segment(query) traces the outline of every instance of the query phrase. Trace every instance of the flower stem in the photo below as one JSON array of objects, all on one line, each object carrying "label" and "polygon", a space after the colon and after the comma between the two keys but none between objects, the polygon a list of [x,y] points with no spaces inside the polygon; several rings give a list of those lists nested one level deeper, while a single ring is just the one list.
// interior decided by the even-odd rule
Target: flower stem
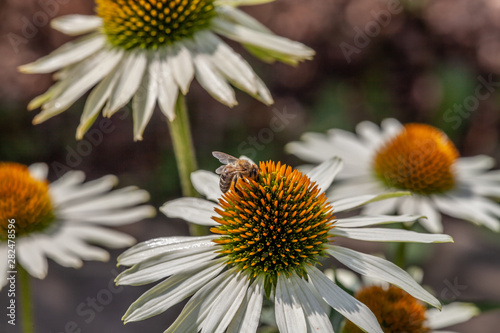
[{"label": "flower stem", "polygon": [[[168,122],[174,150],[183,196],[196,197],[197,193],[192,184],[190,176],[197,168],[196,158],[190,130],[187,106],[186,105],[184,96],[179,93],[175,109],[175,119]],[[189,225],[191,235],[196,236],[207,235],[208,231],[206,227],[191,223]]]},{"label": "flower stem", "polygon": [[31,299],[31,295],[30,276],[28,272],[20,265],[18,265],[18,270],[19,291],[21,303],[21,316],[23,333],[34,333],[34,320],[33,309]]},{"label": "flower stem", "polygon": [[401,242],[397,244],[397,246],[395,256],[395,262],[400,268],[405,269],[406,267],[406,259],[407,245],[405,242]]}]

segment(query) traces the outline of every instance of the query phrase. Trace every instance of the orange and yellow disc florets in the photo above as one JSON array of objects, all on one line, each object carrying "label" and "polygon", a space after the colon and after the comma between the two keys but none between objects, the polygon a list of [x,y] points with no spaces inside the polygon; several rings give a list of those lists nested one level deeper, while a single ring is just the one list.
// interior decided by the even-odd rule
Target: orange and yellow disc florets
[{"label": "orange and yellow disc florets", "polygon": [[44,182],[32,178],[26,166],[15,163],[0,163],[0,240],[6,240],[8,236],[8,221],[14,219],[15,223],[16,237],[26,234],[44,229],[53,222],[54,216],[48,190],[48,184]]},{"label": "orange and yellow disc florets", "polygon": [[383,146],[376,154],[374,162],[375,175],[389,187],[410,191],[417,194],[427,195],[446,192],[454,187],[455,179],[452,167],[459,155],[457,150],[453,144],[443,132],[431,126],[423,124],[407,124],[402,131]]},{"label": "orange and yellow disc florets", "polygon": [[[375,315],[384,333],[406,332],[404,333],[425,333],[430,332],[429,328],[425,326],[426,316],[425,312],[426,310],[425,306],[406,292],[396,287],[392,286],[386,289],[379,286],[371,286],[362,289],[354,296],[360,301],[366,305]],[[361,333],[362,330],[348,320],[343,331],[345,333]]]},{"label": "orange and yellow disc florets", "polygon": [[240,179],[235,187],[223,195],[219,202],[221,207],[215,209],[219,216],[212,218],[221,225],[211,231],[222,236],[214,241],[223,246],[222,254],[227,258],[227,264],[248,272],[251,278],[264,273],[268,281],[273,284],[277,282],[277,277],[282,273],[287,275],[295,272],[301,276],[306,276],[304,264],[315,264],[319,255],[324,255],[325,244],[329,238],[328,232],[333,226],[332,208],[319,188],[307,176],[296,170],[292,171],[291,167],[272,162],[260,162],[260,173],[256,179]]},{"label": "orange and yellow disc florets", "polygon": [[212,0],[96,0],[97,7],[96,12],[104,21],[104,31],[113,45],[128,49],[136,48],[149,49],[155,49],[160,46],[169,44],[182,39],[191,37],[196,31],[207,28],[211,19],[215,16],[215,9]]}]

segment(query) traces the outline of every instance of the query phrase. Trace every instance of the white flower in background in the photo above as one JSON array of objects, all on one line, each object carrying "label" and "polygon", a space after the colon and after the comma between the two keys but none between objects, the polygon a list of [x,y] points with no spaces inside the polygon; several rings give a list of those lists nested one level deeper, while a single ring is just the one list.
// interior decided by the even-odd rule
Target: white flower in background
[{"label": "white flower in background", "polygon": [[337,237],[380,242],[449,242],[453,240],[447,235],[422,234],[403,230],[368,227],[390,221],[396,223],[414,221],[418,216],[358,216],[336,220],[333,214],[388,197],[406,194],[365,195],[329,203],[324,193],[341,167],[341,160],[334,158],[323,163],[306,175],[288,166],[272,162],[260,163],[260,172],[255,180],[241,179],[236,186],[237,191],[231,190],[222,194],[219,188],[219,177],[212,172],[198,171],[192,174],[192,180],[196,189],[209,200],[197,198],[182,198],[168,202],[160,209],[169,217],[178,217],[190,222],[211,227],[212,235],[201,237],[175,237],[159,238],[141,243],[124,252],[118,259],[118,265],[131,266],[117,277],[116,282],[121,285],[143,285],[163,280],[140,297],[130,307],[123,318],[125,322],[139,321],[162,313],[174,305],[191,296],[183,311],[166,332],[256,332],[264,297],[274,300],[276,320],[280,332],[334,332],[324,306],[331,307],[363,329],[372,332],[382,332],[374,316],[365,305],[351,297],[315,267],[321,257],[332,256],[358,273],[376,277],[401,287],[415,297],[436,307],[440,307],[440,303],[419,285],[404,271],[388,261],[334,244]]},{"label": "white flower in background", "polygon": [[[91,244],[100,245],[112,248],[118,248],[133,245],[136,240],[127,234],[101,227],[105,226],[118,226],[132,223],[155,215],[156,211],[153,207],[145,205],[137,206],[149,199],[149,193],[134,187],[129,187],[109,192],[117,183],[116,176],[107,176],[83,184],[85,177],[84,172],[72,171],[67,173],[55,182],[49,184],[46,180],[48,169],[46,164],[39,163],[27,167],[18,163],[0,162],[0,275],[1,279],[0,288],[7,282],[6,275],[8,270],[16,270],[7,263],[9,244],[9,239],[15,242],[16,261],[32,276],[41,279],[46,276],[48,268],[47,257],[66,267],[80,268],[83,260],[93,260],[106,261],[110,258],[108,252]],[[10,236],[13,228],[15,237]],[[10,220],[14,226],[9,228]]]},{"label": "white flower in background", "polygon": [[[479,308],[471,303],[455,302],[443,306],[441,310],[433,309],[428,309],[420,302],[402,290],[389,285],[380,280],[363,278],[361,280],[354,274],[350,271],[342,269],[337,269],[333,274],[338,282],[351,291],[355,293],[355,297],[369,307],[374,313],[385,332],[406,332],[410,333],[443,332],[438,330],[454,325],[465,322],[481,313]],[[347,321],[342,333],[361,333],[359,328]],[[447,330],[446,333],[454,333]],[[330,275],[327,271],[325,274]]]},{"label": "white flower in background", "polygon": [[64,111],[86,92],[92,89],[86,103],[77,132],[77,138],[81,139],[102,110],[103,116],[110,117],[132,99],[135,139],[140,140],[157,102],[162,112],[171,120],[175,118],[174,111],[179,89],[185,96],[194,77],[214,98],[231,107],[237,104],[234,91],[230,84],[246,92],[266,104],[272,104],[273,100],[268,89],[245,60],[215,34],[219,34],[240,43],[250,52],[264,61],[271,62],[276,60],[293,65],[313,57],[314,51],[300,43],[277,36],[253,18],[235,7],[269,2],[274,0],[146,0],[136,1],[107,0],[96,0],[96,16],[70,15],[54,19],[51,23],[52,27],[68,35],[89,34],[65,45],[50,54],[32,63],[21,66],[20,71],[27,73],[50,73],[56,71],[55,77],[58,81],[47,92],[31,101],[27,109],[35,109],[41,106],[42,110],[33,120],[36,125]]},{"label": "white flower in background", "polygon": [[486,197],[500,197],[500,171],[487,171],[494,166],[494,159],[487,156],[461,157],[453,144],[443,132],[431,126],[423,124],[411,124],[403,125],[394,119],[385,119],[380,128],[372,122],[362,122],[355,128],[358,135],[338,129],[329,130],[326,135],[315,133],[305,133],[301,141],[289,143],[284,149],[308,162],[319,163],[334,156],[340,156],[347,165],[338,176],[338,181],[328,194],[333,198],[349,196],[359,193],[370,194],[400,190],[413,192],[412,196],[390,199],[375,205],[366,206],[363,212],[367,214],[421,214],[428,218],[418,220],[428,231],[438,233],[443,231],[440,212],[460,219],[464,219],[479,225],[483,225],[495,231],[500,231],[500,205]]}]

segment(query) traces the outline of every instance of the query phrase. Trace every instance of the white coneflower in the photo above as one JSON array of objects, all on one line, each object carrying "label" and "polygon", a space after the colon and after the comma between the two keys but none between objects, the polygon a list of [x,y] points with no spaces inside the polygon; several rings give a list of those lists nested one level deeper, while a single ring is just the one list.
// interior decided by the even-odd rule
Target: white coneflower
[{"label": "white coneflower", "polygon": [[[109,192],[117,183],[116,176],[108,176],[82,184],[85,178],[83,172],[71,171],[53,183],[47,183],[46,178],[48,170],[47,165],[40,163],[27,167],[18,163],[0,162],[0,266],[1,286],[5,285],[7,271],[14,271],[18,262],[31,276],[42,279],[46,276],[48,268],[47,257],[63,266],[77,268],[82,265],[82,260],[94,260],[105,261],[109,259],[109,252],[93,245],[98,245],[114,248],[129,246],[135,243],[134,238],[124,233],[105,228],[101,226],[118,226],[136,222],[155,215],[155,208],[145,205],[138,205],[148,200],[149,196],[147,192],[133,187],[129,187]],[[7,257],[8,250],[14,249],[16,259],[8,264]]]},{"label": "white coneflower", "polygon": [[168,217],[179,217],[193,223],[211,226],[212,235],[201,237],[171,237],[154,239],[134,246],[119,257],[118,264],[131,267],[117,277],[117,283],[123,285],[142,285],[165,279],[149,290],[131,305],[124,317],[125,322],[142,320],[161,313],[185,299],[192,296],[177,319],[165,332],[256,332],[258,325],[264,296],[274,301],[277,324],[281,332],[334,332],[325,308],[327,304],[363,329],[370,332],[382,332],[376,318],[368,308],[345,292],[315,267],[321,257],[332,256],[357,272],[376,277],[399,286],[414,296],[436,307],[440,306],[439,302],[419,285],[404,271],[388,261],[333,244],[337,237],[371,241],[436,242],[448,242],[452,239],[446,235],[430,235],[394,229],[362,228],[382,223],[413,221],[416,216],[360,216],[336,220],[333,214],[384,198],[376,195],[349,198],[330,203],[324,193],[341,167],[341,163],[337,158],[325,162],[306,175],[284,164],[271,162],[260,163],[260,172],[255,180],[245,178],[237,181],[236,189],[222,194],[218,185],[219,177],[212,173],[200,171],[192,175],[193,183],[199,192],[212,201],[195,198],[183,198],[167,202],[161,209]]},{"label": "white coneflower", "polygon": [[403,125],[393,118],[382,121],[382,127],[366,121],[359,124],[356,129],[358,136],[342,130],[332,129],[326,135],[315,133],[305,133],[301,141],[291,143],[286,146],[287,151],[307,161],[315,163],[321,162],[333,156],[341,156],[346,164],[346,168],[338,176],[339,181],[328,194],[333,198],[352,195],[356,193],[378,193],[385,191],[403,190],[413,192],[412,196],[387,200],[376,205],[368,205],[363,212],[370,214],[390,214],[396,212],[402,214],[422,214],[428,218],[419,221],[429,232],[442,232],[441,212],[460,219],[464,219],[479,225],[483,225],[495,231],[500,231],[500,205],[487,197],[500,197],[500,171],[487,171],[494,166],[494,160],[487,156],[461,157],[453,144],[443,132],[436,128],[425,124],[409,124]]},{"label": "white coneflower", "polygon": [[41,106],[42,110],[33,120],[36,125],[64,111],[86,92],[92,90],[86,103],[76,135],[80,140],[102,110],[103,116],[110,117],[132,99],[134,125],[134,139],[140,140],[157,102],[163,113],[172,121],[176,115],[174,111],[179,92],[186,94],[194,77],[216,99],[230,107],[237,104],[232,84],[266,104],[272,104],[273,100],[267,88],[245,60],[215,34],[221,35],[240,43],[253,54],[265,61],[277,60],[294,65],[303,60],[312,58],[314,51],[302,44],[275,35],[253,18],[234,7],[242,5],[251,5],[273,1],[219,0],[96,0],[96,16],[70,15],[54,19],[51,23],[52,27],[69,35],[88,35],[66,44],[50,54],[34,62],[20,67],[21,71],[27,73],[49,73],[57,71],[55,77],[58,81],[47,92],[31,101],[28,108],[35,109]]}]

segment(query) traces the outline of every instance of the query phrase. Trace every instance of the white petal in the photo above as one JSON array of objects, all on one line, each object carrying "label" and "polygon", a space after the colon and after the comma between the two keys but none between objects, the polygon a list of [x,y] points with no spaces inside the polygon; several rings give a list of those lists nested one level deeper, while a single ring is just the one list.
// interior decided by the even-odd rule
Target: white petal
[{"label": "white petal", "polygon": [[423,301],[435,307],[440,308],[440,302],[411,278],[409,274],[394,264],[384,259],[370,255],[365,254],[349,249],[336,246],[328,245],[326,252],[353,270],[363,275],[372,276],[397,286],[403,289],[414,297]]},{"label": "white petal", "polygon": [[172,69],[171,70],[172,65],[171,64],[172,60],[166,56],[160,57],[161,58],[153,60],[159,62],[159,72],[157,76],[158,82],[158,103],[162,112],[169,119],[167,120],[173,121],[175,117],[175,108],[178,96],[179,89],[177,85],[174,80],[174,75]]},{"label": "white petal", "polygon": [[[7,278],[8,264],[7,256],[8,254],[7,243],[2,243],[4,244],[0,244],[0,291],[2,290],[3,286],[4,286],[8,283]],[[259,312],[260,314],[260,309]]]},{"label": "white petal", "polygon": [[188,92],[190,84],[193,79],[194,75],[194,71],[192,58],[190,53],[186,46],[179,42],[178,43],[174,43],[171,47],[167,48],[167,52],[168,64],[169,64],[175,80],[180,89],[184,95]]},{"label": "white petal", "polygon": [[[118,181],[117,177],[113,175],[108,175],[92,181],[91,181],[79,186],[74,186],[70,188],[69,184],[63,188],[60,186],[56,187],[56,181],[51,185],[51,189],[56,205],[64,207],[67,202],[74,200],[78,200],[95,196],[110,190],[117,185]],[[72,180],[77,181],[81,179],[82,174],[69,173],[63,176],[64,179],[73,178]],[[62,209],[57,208],[61,211]]]},{"label": "white petal", "polygon": [[38,246],[36,236],[34,235],[32,236],[24,237],[20,238],[16,245],[17,245],[16,250],[17,249],[16,253],[19,264],[31,275],[39,279],[43,279],[46,275],[48,270],[48,265],[47,260],[41,248]]},{"label": "white petal", "polygon": [[[257,5],[275,1],[276,0],[215,0],[214,3],[218,6],[236,6],[253,5]],[[216,8],[219,9],[220,7]]]},{"label": "white petal", "polygon": [[426,311],[426,315],[428,322],[429,327],[433,329],[439,329],[458,324],[467,321],[481,313],[480,309],[473,304],[469,303],[454,302],[448,305],[444,305],[440,311],[436,309],[430,309]]},{"label": "white petal", "polygon": [[119,256],[117,260],[119,265],[131,266],[144,261],[152,257],[176,250],[189,250],[193,248],[204,247],[209,247],[213,245],[212,240],[218,237],[217,235],[208,235],[210,236],[194,237],[173,237],[152,239],[138,244],[130,248]]},{"label": "white petal", "polygon": [[395,223],[403,223],[412,222],[423,216],[415,215],[397,215],[391,216],[388,215],[384,216],[358,216],[340,219],[336,220],[335,224],[335,228],[339,227],[350,228],[355,228],[368,226],[373,225]]},{"label": "white petal", "polygon": [[180,218],[193,223],[209,226],[215,226],[220,225],[211,218],[217,215],[214,209],[218,204],[203,199],[186,197],[184,198],[175,199],[165,203],[160,209],[167,217],[176,218]]},{"label": "white petal", "polygon": [[275,313],[277,325],[280,332],[288,333],[297,332],[307,332],[306,322],[303,310],[298,302],[295,292],[296,287],[291,280],[283,275],[278,277],[278,281],[276,286],[275,305]]},{"label": "white petal", "polygon": [[478,174],[490,169],[495,165],[495,161],[492,157],[485,155],[479,155],[471,157],[461,157],[457,159],[454,165],[457,171],[461,174]]},{"label": "white petal", "polygon": [[73,237],[80,239],[93,244],[102,245],[111,248],[119,248],[133,245],[136,241],[133,237],[125,233],[114,230],[104,228],[93,225],[67,225],[66,227],[67,231],[72,233]]},{"label": "white petal", "polygon": [[387,199],[389,198],[393,198],[411,195],[411,192],[395,192],[391,193],[386,193],[374,195],[364,195],[343,199],[332,202],[332,205],[336,213],[339,212],[349,210],[374,202]]},{"label": "white petal", "polygon": [[41,181],[45,181],[47,178],[48,172],[48,168],[47,164],[43,163],[36,163],[29,166],[28,169],[31,176],[32,177],[36,179]]},{"label": "white petal", "polygon": [[123,209],[118,211],[100,212],[96,215],[91,216],[84,214],[69,214],[63,218],[69,223],[81,223],[83,224],[88,223],[109,226],[119,226],[133,223],[156,216],[156,210],[154,207],[145,205],[127,209]]},{"label": "white petal", "polygon": [[100,17],[92,15],[66,15],[53,19],[50,23],[51,27],[65,34],[73,36],[87,33],[98,29],[103,26],[103,19]]},{"label": "white petal", "polygon": [[435,233],[439,233],[443,232],[443,226],[441,220],[441,215],[430,201],[429,199],[422,197],[420,201],[417,209],[419,214],[423,214],[426,218],[419,219],[419,222],[424,228],[430,232]]},{"label": "white petal", "polygon": [[358,240],[370,241],[393,242],[404,242],[427,243],[436,243],[453,242],[453,240],[450,236],[442,234],[434,234],[418,233],[413,231],[383,228],[343,228],[335,227],[330,232],[330,234]]},{"label": "white petal", "polygon": [[157,281],[168,276],[192,270],[199,266],[209,262],[217,256],[214,246],[207,247],[195,248],[188,251],[184,250],[176,250],[149,258],[135,265],[121,273],[115,280],[118,283],[124,285],[141,285]]},{"label": "white petal", "polygon": [[219,181],[220,177],[212,172],[207,171],[203,170],[199,170],[191,173],[191,180],[197,192],[204,196],[208,199],[213,201],[217,201],[222,195],[219,185]]},{"label": "white petal", "polygon": [[306,266],[307,271],[311,282],[323,299],[327,303],[338,312],[359,327],[368,332],[379,333],[383,333],[375,316],[368,307],[350,295],[330,280],[320,271],[317,268]]},{"label": "white petal", "polygon": [[[246,294],[249,284],[249,280],[246,274],[241,273],[237,273],[231,280],[225,288],[221,291],[219,295],[203,323],[203,332],[212,332],[221,333],[225,332],[227,327],[239,308]],[[221,319],[217,317],[222,315]]]},{"label": "white petal", "polygon": [[65,86],[63,93],[49,101],[42,106],[42,111],[33,120],[33,124],[38,124],[64,111],[93,86],[103,78],[117,65],[121,58],[121,52],[103,50],[93,56],[88,58],[76,65],[71,70],[69,75],[60,82]]},{"label": "white petal", "polygon": [[195,67],[195,74],[198,81],[202,87],[214,97],[218,101],[230,107],[237,105],[234,91],[223,76],[219,72],[211,63],[209,56],[202,54],[196,54],[193,56],[193,60]]},{"label": "white petal", "polygon": [[391,118],[386,118],[388,119],[384,119],[381,123],[381,126],[385,140],[389,139],[398,134],[399,134],[404,127],[403,126],[397,119]]},{"label": "white petal", "polygon": [[139,88],[135,94],[132,103],[134,130],[134,141],[142,140],[142,135],[146,127],[152,116],[156,103],[158,91],[158,82],[157,75],[159,75],[160,66],[158,62],[154,60],[152,60],[146,70]]},{"label": "white petal", "polygon": [[77,140],[81,140],[86,132],[92,125],[97,118],[100,112],[110,96],[112,91],[113,91],[117,82],[120,77],[120,67],[118,64],[90,93],[86,101],[80,120],[76,135]]},{"label": "white petal", "polygon": [[[220,7],[216,7],[218,14],[228,20],[251,29],[257,31],[264,33],[273,33],[268,28],[253,17],[247,14],[243,11],[236,8],[231,7],[227,6],[222,6]],[[249,0],[251,1],[270,2],[275,0]],[[230,0],[227,2],[236,2],[239,0]],[[217,0],[215,1],[221,1]]]},{"label": "white petal", "polygon": [[384,138],[382,136],[381,130],[379,126],[372,122],[368,121],[361,121],[356,127],[356,132],[364,142],[365,144],[369,145],[371,149],[376,149],[381,146],[384,142]]},{"label": "white petal", "polygon": [[159,314],[167,310],[174,305],[182,301],[194,293],[210,281],[224,269],[225,265],[221,263],[216,264],[210,263],[200,267],[195,271],[175,275],[158,284],[143,294],[133,303],[130,306],[123,317],[125,323],[146,319]]},{"label": "white petal", "polygon": [[331,322],[328,315],[323,308],[321,304],[309,288],[308,283],[302,278],[295,274],[290,278],[297,287],[295,290],[296,293],[305,315],[308,328],[308,332],[334,332]]},{"label": "white petal", "polygon": [[307,175],[312,181],[317,182],[318,187],[320,188],[322,193],[329,188],[335,177],[342,168],[343,167],[343,163],[341,159],[337,157],[334,157],[324,162],[317,166],[307,173]]},{"label": "white petal", "polygon": [[24,73],[50,73],[62,68],[79,62],[102,49],[106,44],[106,37],[100,34],[92,34],[94,35],[87,36],[72,42],[68,42],[51,53],[31,63],[19,67],[19,70]]},{"label": "white petal", "polygon": [[138,89],[147,66],[147,57],[145,52],[141,51],[126,52],[121,64],[122,70],[121,74],[108,102],[103,111],[104,116],[109,117],[121,108],[127,104]]},{"label": "white petal", "polygon": [[264,294],[264,279],[260,275],[247,290],[247,294],[241,305],[229,326],[228,325],[227,333],[255,333],[258,329]]},{"label": "white petal", "polygon": [[355,273],[352,272],[352,271],[340,268],[336,268],[338,269],[335,269],[335,280],[333,280],[339,283],[344,287],[353,292],[357,292],[363,286],[362,282]]},{"label": "white petal", "polygon": [[263,50],[273,57],[294,64],[304,59],[311,59],[315,54],[313,50],[300,43],[272,34],[259,32],[240,25],[235,24],[216,17],[211,22],[212,29],[221,34],[231,39],[245,44],[249,44]]}]

